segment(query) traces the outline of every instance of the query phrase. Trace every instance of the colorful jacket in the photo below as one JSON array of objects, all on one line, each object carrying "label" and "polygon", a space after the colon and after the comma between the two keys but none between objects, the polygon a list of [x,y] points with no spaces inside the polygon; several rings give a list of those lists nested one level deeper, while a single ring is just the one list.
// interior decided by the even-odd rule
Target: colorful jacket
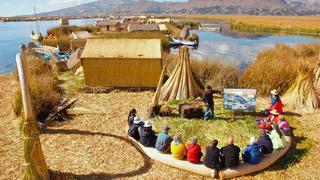
[{"label": "colorful jacket", "polygon": [[284,121],[279,122],[279,128],[284,135],[287,136],[291,136],[291,129],[288,122],[284,120]]},{"label": "colorful jacket", "polygon": [[186,153],[186,149],[185,144],[178,141],[173,141],[171,144],[170,149],[171,147],[171,152],[174,159],[182,160],[185,157]]},{"label": "colorful jacket", "polygon": [[243,159],[243,161],[248,163],[251,164],[257,164],[261,162],[261,155],[259,145],[255,143],[256,144],[248,145],[244,150],[242,155]]},{"label": "colorful jacket", "polygon": [[192,163],[196,164],[199,163],[202,156],[201,147],[200,148],[199,144],[189,144],[187,150],[187,160]]},{"label": "colorful jacket", "polygon": [[270,115],[266,118],[273,123],[274,123],[278,124],[279,122],[279,117],[278,116]]},{"label": "colorful jacket", "polygon": [[275,95],[271,100],[271,105],[269,109],[271,110],[275,110],[273,109],[277,110],[278,113],[282,114],[283,112],[283,104],[281,100],[279,95]]}]

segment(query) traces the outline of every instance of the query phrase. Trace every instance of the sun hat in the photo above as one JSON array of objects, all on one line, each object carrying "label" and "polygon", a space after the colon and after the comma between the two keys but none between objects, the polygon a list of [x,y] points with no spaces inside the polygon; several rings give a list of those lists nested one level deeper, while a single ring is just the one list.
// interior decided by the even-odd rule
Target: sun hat
[{"label": "sun hat", "polygon": [[145,122],[144,127],[152,127],[152,125],[151,121],[146,121],[146,124]]},{"label": "sun hat", "polygon": [[272,109],[274,110],[270,111],[271,114],[275,115],[279,115],[279,114],[276,109]]},{"label": "sun hat", "polygon": [[164,132],[168,132],[171,128],[169,126],[165,126],[163,129]]},{"label": "sun hat", "polygon": [[250,145],[254,144],[256,141],[255,137],[251,137],[249,141]]},{"label": "sun hat", "polygon": [[135,117],[134,118],[134,119],[133,123],[136,124],[140,124],[138,123],[142,122],[141,118],[137,116]]},{"label": "sun hat", "polygon": [[270,92],[270,93],[274,95],[278,95],[278,93],[276,89],[275,89]]}]

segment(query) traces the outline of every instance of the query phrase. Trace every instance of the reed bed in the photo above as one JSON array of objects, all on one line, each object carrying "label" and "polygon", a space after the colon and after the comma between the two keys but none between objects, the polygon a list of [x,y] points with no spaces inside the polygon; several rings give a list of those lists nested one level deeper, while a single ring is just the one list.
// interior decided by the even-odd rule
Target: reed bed
[{"label": "reed bed", "polygon": [[316,44],[303,44],[293,47],[287,45],[281,44],[277,44],[276,47],[268,49],[262,52],[258,55],[256,60],[246,69],[240,79],[240,85],[241,87],[257,89],[259,95],[268,95],[272,89],[278,89],[281,93],[285,93],[295,80],[298,73],[299,68],[303,65],[314,67],[318,57],[320,50],[320,46]]},{"label": "reed bed", "polygon": [[320,35],[320,29],[319,27],[320,17],[316,16],[260,16],[238,15],[190,15],[186,16],[182,15],[176,15],[175,18],[201,19],[216,21],[220,21],[229,22],[232,28],[236,30],[250,32],[267,32],[274,33],[281,32],[285,33],[302,34],[316,35]]}]

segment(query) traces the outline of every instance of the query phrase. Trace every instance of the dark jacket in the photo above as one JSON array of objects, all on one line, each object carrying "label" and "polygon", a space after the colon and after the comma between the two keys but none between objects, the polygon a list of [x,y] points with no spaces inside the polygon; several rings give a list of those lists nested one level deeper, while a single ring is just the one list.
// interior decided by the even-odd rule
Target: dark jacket
[{"label": "dark jacket", "polygon": [[171,141],[172,143],[172,138],[166,133],[165,132],[161,132],[158,136],[156,141],[155,148],[160,151],[162,152],[167,151],[170,147]]},{"label": "dark jacket", "polygon": [[248,145],[247,148],[243,151],[242,158],[243,156],[243,161],[248,163],[251,164],[257,164],[261,162],[261,155],[259,145],[255,143],[256,144]]},{"label": "dark jacket", "polygon": [[133,124],[134,119],[135,115],[130,115],[128,118],[128,125],[130,128]]},{"label": "dark jacket", "polygon": [[273,146],[272,141],[269,136],[265,133],[264,134],[260,136],[257,142],[257,143],[261,149],[261,152],[264,154],[268,154],[272,153],[273,149]]},{"label": "dark jacket", "polygon": [[219,148],[211,146],[207,146],[209,147],[206,147],[206,156],[204,158],[204,165],[209,168],[212,169],[219,170],[221,166],[220,163],[220,152]]},{"label": "dark jacket", "polygon": [[134,124],[134,123],[129,127],[128,131],[128,135],[136,140],[138,140],[139,142],[140,138],[139,128],[142,128],[144,124],[145,123],[141,121],[139,124]]},{"label": "dark jacket", "polygon": [[151,129],[153,128],[142,128],[141,132],[140,141],[141,144],[147,147],[155,147],[155,145],[157,137],[155,134],[155,132]]},{"label": "dark jacket", "polygon": [[239,159],[240,149],[239,147],[232,144],[233,145],[228,145],[222,148],[221,149],[221,163],[222,167],[231,168],[231,167],[235,167],[239,165]]},{"label": "dark jacket", "polygon": [[203,101],[209,105],[211,107],[215,106],[214,105],[213,96],[213,94],[220,93],[220,91],[212,90],[210,91],[206,91],[203,97]]}]

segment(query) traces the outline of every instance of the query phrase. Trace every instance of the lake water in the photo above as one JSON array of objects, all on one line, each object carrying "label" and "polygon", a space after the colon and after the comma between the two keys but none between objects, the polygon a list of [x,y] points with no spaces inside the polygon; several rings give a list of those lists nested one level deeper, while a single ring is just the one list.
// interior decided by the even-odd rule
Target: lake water
[{"label": "lake water", "polygon": [[[30,35],[32,30],[36,33],[36,22],[0,22],[0,73],[12,72],[15,68],[15,56],[20,50],[21,44],[26,44],[31,41]],[[45,34],[48,28],[51,28],[59,25],[59,21],[40,21],[39,23],[41,34]],[[80,19],[78,20],[73,20],[69,21],[71,25],[91,24],[95,22],[93,19]]]},{"label": "lake water", "polygon": [[[273,47],[276,43],[284,43],[290,45],[295,45],[299,43],[320,43],[320,39],[316,38],[300,36],[272,35],[257,35],[238,33],[226,29],[221,32],[203,32],[193,31],[199,34],[200,38],[200,46],[195,50],[191,50],[192,54],[192,57],[199,59],[215,59],[227,63],[234,63],[240,65],[241,68],[245,67],[249,63],[253,61],[258,53],[267,48]],[[36,22],[7,22],[5,23],[0,23],[0,73],[12,72],[15,68],[15,56],[20,50],[20,46],[22,43],[27,44],[30,40],[30,31],[36,31]],[[58,25],[58,21],[39,21],[40,30],[44,35],[48,28],[51,28]],[[85,19],[81,20],[71,20],[70,25],[77,25],[92,24],[96,21],[92,19]],[[172,49],[172,53],[177,53],[178,49]]]}]

